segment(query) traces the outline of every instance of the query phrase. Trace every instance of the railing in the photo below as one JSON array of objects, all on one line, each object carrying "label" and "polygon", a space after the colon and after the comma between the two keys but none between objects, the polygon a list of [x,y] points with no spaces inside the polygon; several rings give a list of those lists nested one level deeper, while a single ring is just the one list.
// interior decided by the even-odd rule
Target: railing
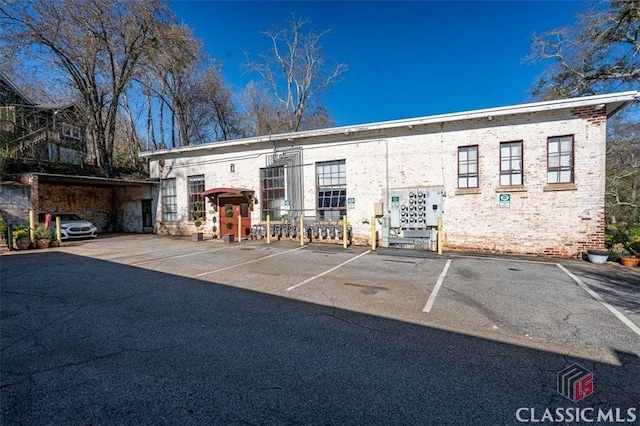
[{"label": "railing", "polygon": [[302,226],[295,220],[291,222],[286,222],[262,223],[251,226],[250,239],[266,239],[274,238],[278,240],[284,239],[297,240],[313,242],[314,241],[327,241],[340,243],[347,242],[349,246],[352,241],[352,226],[347,224],[345,227],[342,221],[329,222],[325,221],[321,221],[303,222]]}]

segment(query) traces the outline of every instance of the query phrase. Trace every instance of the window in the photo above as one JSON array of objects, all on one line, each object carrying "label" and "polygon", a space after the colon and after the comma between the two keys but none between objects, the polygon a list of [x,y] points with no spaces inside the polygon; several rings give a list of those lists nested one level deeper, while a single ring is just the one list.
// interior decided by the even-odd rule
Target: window
[{"label": "window", "polygon": [[346,200],[347,196],[346,179],[346,167],[345,160],[316,163],[317,191],[318,191],[317,204],[317,218],[320,220],[334,220],[341,219],[346,213]]},{"label": "window", "polygon": [[562,183],[573,183],[573,135],[568,136],[554,137],[548,138],[548,156],[547,181],[549,184]]},{"label": "window", "polygon": [[196,203],[200,202],[201,219],[204,223],[206,217],[205,198],[203,195],[199,195],[205,190],[205,180],[204,175],[196,175],[187,177],[188,187],[188,196],[189,218],[190,220],[194,220],[194,213],[196,209]]},{"label": "window", "polygon": [[268,214],[271,219],[279,220],[281,216],[281,211],[285,198],[285,171],[284,166],[277,166],[260,169],[262,201],[261,202],[261,219],[265,221]]},{"label": "window", "polygon": [[0,121],[7,121],[13,123],[15,123],[15,107],[13,106],[4,106],[0,107]]},{"label": "window", "polygon": [[458,150],[458,188],[478,188],[478,145],[473,146],[459,147]]},{"label": "window", "polygon": [[513,142],[504,142],[500,144],[500,185],[503,186],[523,185],[522,145],[522,141],[515,141]]},{"label": "window", "polygon": [[79,140],[83,139],[82,138],[81,130],[79,127],[71,125],[67,123],[62,123],[61,126],[61,132],[64,137]]},{"label": "window", "polygon": [[176,181],[175,177],[170,179],[161,179],[161,191],[162,213],[162,221],[177,221],[177,209],[176,186]]}]

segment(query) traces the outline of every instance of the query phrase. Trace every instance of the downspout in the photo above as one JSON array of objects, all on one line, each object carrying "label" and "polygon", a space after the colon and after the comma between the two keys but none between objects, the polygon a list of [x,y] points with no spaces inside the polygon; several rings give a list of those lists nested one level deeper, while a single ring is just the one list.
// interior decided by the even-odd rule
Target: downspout
[{"label": "downspout", "polygon": [[389,204],[389,190],[390,192],[389,185],[389,153],[388,140],[388,136],[384,135],[385,148],[386,176],[386,190],[385,203],[387,207],[387,213],[390,214],[391,212]]}]

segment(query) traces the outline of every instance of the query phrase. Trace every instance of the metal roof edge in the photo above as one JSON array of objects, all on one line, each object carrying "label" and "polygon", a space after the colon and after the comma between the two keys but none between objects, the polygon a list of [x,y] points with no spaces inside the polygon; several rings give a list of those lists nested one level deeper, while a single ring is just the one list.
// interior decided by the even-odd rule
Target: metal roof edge
[{"label": "metal roof edge", "polygon": [[140,158],[149,158],[166,155],[172,155],[197,151],[213,150],[226,147],[245,146],[268,142],[275,142],[284,140],[291,141],[323,136],[331,136],[341,134],[348,135],[361,132],[441,123],[476,119],[480,118],[548,111],[611,103],[623,103],[616,110],[639,97],[638,90],[629,91],[580,97],[505,106],[411,118],[329,128],[254,137],[221,142],[214,142],[198,145],[176,148],[142,152],[138,154]]},{"label": "metal roof edge", "polygon": [[159,180],[155,180],[151,179],[147,180],[138,180],[115,178],[111,178],[96,176],[68,175],[51,173],[29,172],[14,174],[14,176],[40,176],[52,178],[83,180],[97,182],[119,184],[155,185],[159,185]]},{"label": "metal roof edge", "polygon": [[21,97],[32,105],[36,105],[34,101],[24,93],[25,92],[18,87],[13,83],[13,82],[6,74],[1,71],[0,72],[0,78],[2,78],[11,89],[18,93]]}]

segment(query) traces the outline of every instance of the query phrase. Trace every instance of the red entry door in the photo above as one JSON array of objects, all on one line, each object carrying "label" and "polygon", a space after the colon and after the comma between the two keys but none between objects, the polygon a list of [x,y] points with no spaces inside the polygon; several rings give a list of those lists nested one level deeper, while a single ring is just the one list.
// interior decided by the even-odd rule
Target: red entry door
[{"label": "red entry door", "polygon": [[241,216],[242,239],[245,239],[249,237],[251,228],[251,221],[249,205],[246,199],[242,197],[221,197],[219,200],[220,224],[220,237],[226,234],[233,234],[237,240],[238,232],[238,217]]}]

